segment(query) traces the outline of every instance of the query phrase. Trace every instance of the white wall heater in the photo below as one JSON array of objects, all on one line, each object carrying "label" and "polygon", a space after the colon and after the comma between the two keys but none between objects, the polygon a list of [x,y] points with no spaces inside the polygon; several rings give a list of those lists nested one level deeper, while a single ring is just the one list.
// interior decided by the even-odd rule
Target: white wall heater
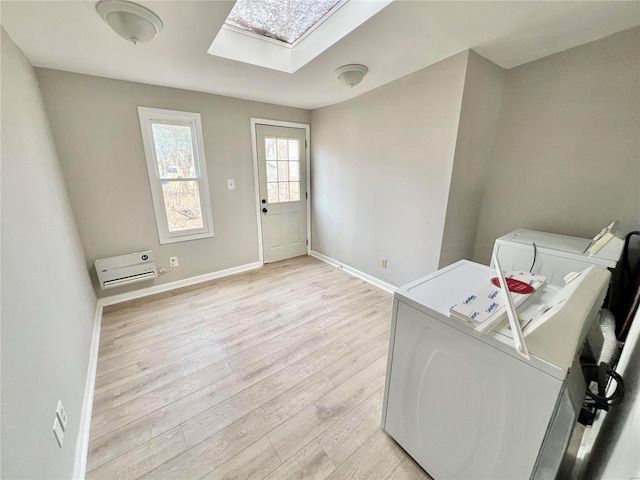
[{"label": "white wall heater", "polygon": [[101,289],[107,289],[156,278],[158,274],[156,265],[153,256],[153,251],[147,251],[139,252],[95,260],[95,267]]}]

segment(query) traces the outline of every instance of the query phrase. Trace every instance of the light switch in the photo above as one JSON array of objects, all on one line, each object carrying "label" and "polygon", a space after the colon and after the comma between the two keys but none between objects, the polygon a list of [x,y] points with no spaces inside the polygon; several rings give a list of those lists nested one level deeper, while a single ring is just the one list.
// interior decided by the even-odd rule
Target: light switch
[{"label": "light switch", "polygon": [[235,184],[234,179],[227,179],[227,181],[228,189],[231,190],[235,189]]},{"label": "light switch", "polygon": [[53,429],[53,433],[56,440],[60,448],[62,448],[63,443],[64,439],[64,432],[57,416],[56,416],[54,420]]},{"label": "light switch", "polygon": [[63,430],[66,430],[67,420],[67,415],[65,410],[61,402],[62,401],[59,401],[57,406],[56,413]]}]

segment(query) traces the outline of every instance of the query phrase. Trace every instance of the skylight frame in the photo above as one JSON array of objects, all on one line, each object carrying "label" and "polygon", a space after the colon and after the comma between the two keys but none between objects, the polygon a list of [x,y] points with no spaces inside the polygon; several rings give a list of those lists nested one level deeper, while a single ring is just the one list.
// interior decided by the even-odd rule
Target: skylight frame
[{"label": "skylight frame", "polygon": [[225,23],[222,27],[223,30],[227,30],[232,32],[236,34],[244,35],[255,39],[261,41],[268,42],[281,47],[289,48],[293,48],[293,45],[274,38],[262,35],[231,25]]},{"label": "skylight frame", "polygon": [[221,28],[208,50],[209,54],[241,62],[288,73],[294,73],[391,3],[394,0],[381,0],[361,1],[343,0],[337,4],[318,22],[304,34],[293,44],[267,37],[239,28],[225,25]]}]

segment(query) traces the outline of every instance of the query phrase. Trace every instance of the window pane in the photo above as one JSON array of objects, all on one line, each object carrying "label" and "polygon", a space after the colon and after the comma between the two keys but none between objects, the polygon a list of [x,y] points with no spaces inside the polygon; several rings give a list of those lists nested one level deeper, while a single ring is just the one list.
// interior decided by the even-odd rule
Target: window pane
[{"label": "window pane", "polygon": [[287,181],[289,180],[289,176],[288,167],[289,162],[283,161],[279,161],[278,164],[278,180],[281,181]]},{"label": "window pane", "polygon": [[[267,152],[268,157],[266,162],[267,196],[269,203],[281,203],[293,201],[300,201],[301,197],[301,176],[300,153],[301,143],[298,139],[292,138],[281,138],[265,137],[265,147],[272,148],[271,153]],[[277,157],[277,161],[272,160],[274,155]]]},{"label": "window pane", "polygon": [[279,201],[281,202],[285,202],[289,201],[289,183],[287,182],[280,182],[278,183],[279,189]]},{"label": "window pane", "polygon": [[277,159],[276,152],[276,139],[274,138],[265,138],[265,142],[266,158],[268,160],[275,160]]},{"label": "window pane", "polygon": [[277,148],[278,160],[288,160],[287,144],[287,140],[285,139],[277,139]]},{"label": "window pane", "polygon": [[196,181],[163,181],[162,188],[168,224],[169,231],[172,232],[203,227],[202,213],[201,209],[198,184]]},{"label": "window pane", "polygon": [[274,182],[278,180],[278,162],[274,161],[267,161],[267,182]]},{"label": "window pane", "polygon": [[267,184],[268,194],[268,202],[271,203],[278,203],[278,184],[276,183],[269,183]]},{"label": "window pane", "polygon": [[193,151],[193,145],[190,126],[152,123],[152,130],[160,178],[192,178],[196,176],[196,172]]},{"label": "window pane", "polygon": [[290,182],[290,201],[299,201],[300,199],[300,183],[298,182]]},{"label": "window pane", "polygon": [[289,162],[289,180],[294,181],[300,181],[299,163],[300,162]]},{"label": "window pane", "polygon": [[298,140],[294,140],[290,139],[288,142],[289,150],[289,159],[292,160],[299,160],[299,144]]}]

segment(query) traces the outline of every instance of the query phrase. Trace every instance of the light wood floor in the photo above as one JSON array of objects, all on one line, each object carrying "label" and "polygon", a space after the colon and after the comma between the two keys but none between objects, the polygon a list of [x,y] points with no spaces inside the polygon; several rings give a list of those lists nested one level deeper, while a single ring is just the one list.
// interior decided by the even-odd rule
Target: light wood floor
[{"label": "light wood floor", "polygon": [[267,265],[262,269],[112,307],[103,316],[89,450],[87,478],[201,479],[244,478],[259,479],[343,479],[347,478],[408,480],[429,478],[379,426],[385,373],[392,300],[391,295],[320,261],[305,256]]}]

